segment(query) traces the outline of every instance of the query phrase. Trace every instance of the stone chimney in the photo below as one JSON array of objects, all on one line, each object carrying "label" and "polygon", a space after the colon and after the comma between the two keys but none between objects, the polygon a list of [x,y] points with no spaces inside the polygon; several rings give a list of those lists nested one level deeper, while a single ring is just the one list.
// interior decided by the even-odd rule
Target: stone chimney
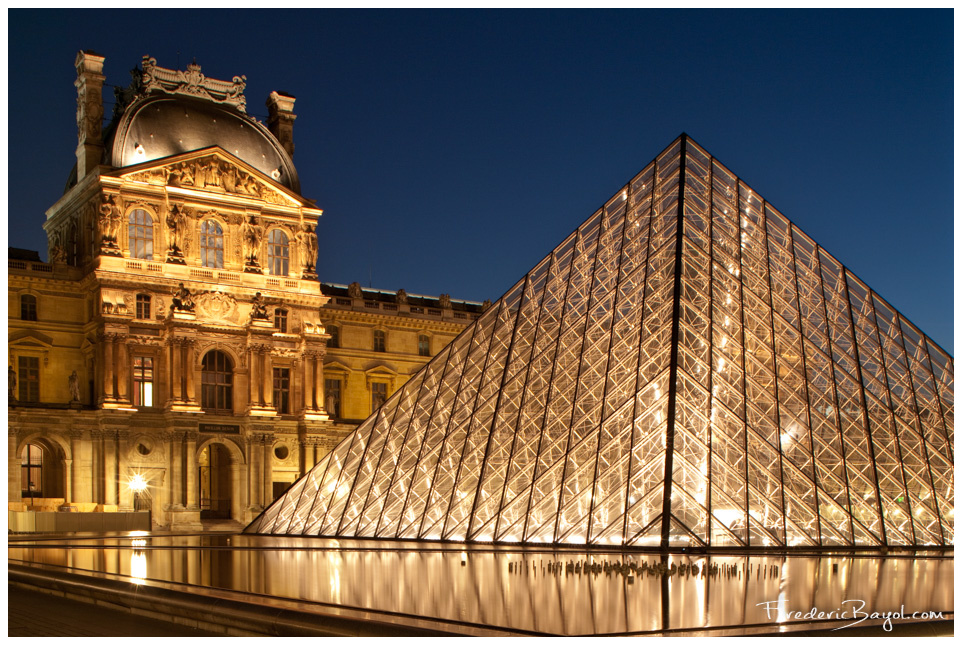
[{"label": "stone chimney", "polygon": [[75,62],[77,77],[75,84],[78,94],[77,106],[78,146],[76,151],[77,161],[77,177],[78,181],[100,164],[103,158],[104,149],[102,136],[103,106],[102,89],[106,77],[102,74],[104,58],[90,50],[78,52]]},{"label": "stone chimney", "polygon": [[295,97],[274,91],[270,94],[266,104],[269,110],[268,125],[269,130],[278,140],[292,159],[294,154],[293,131],[293,123],[296,118],[293,109]]}]

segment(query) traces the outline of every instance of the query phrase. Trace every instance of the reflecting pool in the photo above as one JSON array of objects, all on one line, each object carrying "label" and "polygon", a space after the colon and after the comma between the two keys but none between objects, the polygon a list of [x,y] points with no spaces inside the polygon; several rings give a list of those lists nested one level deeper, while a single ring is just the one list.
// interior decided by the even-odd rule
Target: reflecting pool
[{"label": "reflecting pool", "polygon": [[35,563],[72,570],[113,575],[152,585],[191,585],[193,592],[214,595],[219,591],[235,591],[270,598],[314,602],[320,611],[332,605],[520,632],[568,635],[641,633],[694,630],[720,634],[728,630],[769,631],[805,623],[812,627],[835,627],[891,612],[902,614],[893,621],[934,618],[920,612],[942,613],[942,619],[953,617],[953,557],[914,554],[883,557],[851,554],[798,556],[770,555],[695,555],[542,548],[462,547],[456,545],[226,534],[131,534],[107,537],[11,538],[8,547],[9,563]]}]

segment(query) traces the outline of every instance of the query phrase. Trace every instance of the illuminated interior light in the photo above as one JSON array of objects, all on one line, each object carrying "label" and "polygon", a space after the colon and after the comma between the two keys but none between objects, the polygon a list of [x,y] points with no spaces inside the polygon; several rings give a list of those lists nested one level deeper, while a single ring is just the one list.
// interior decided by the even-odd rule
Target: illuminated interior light
[{"label": "illuminated interior light", "polygon": [[128,487],[131,491],[136,492],[141,492],[145,491],[148,487],[148,483],[140,473],[137,473],[132,476],[128,482]]}]

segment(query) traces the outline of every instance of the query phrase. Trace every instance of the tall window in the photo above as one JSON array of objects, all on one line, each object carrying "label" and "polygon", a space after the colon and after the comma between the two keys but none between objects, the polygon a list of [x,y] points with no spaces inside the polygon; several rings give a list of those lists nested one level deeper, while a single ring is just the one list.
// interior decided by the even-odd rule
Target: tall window
[{"label": "tall window", "polygon": [[131,258],[153,260],[152,237],[152,218],[147,212],[141,209],[136,209],[129,214],[128,222],[129,253]]},{"label": "tall window", "polygon": [[383,383],[375,382],[371,384],[372,396],[372,412],[382,405],[387,400],[387,384]]},{"label": "tall window", "polygon": [[135,356],[133,362],[133,370],[134,388],[133,387],[134,406],[149,407],[153,406],[152,390],[153,378],[152,361],[152,357],[141,357]]},{"label": "tall window", "polygon": [[374,351],[381,352],[386,352],[386,343],[385,332],[381,330],[374,330]]},{"label": "tall window", "polygon": [[331,325],[333,326],[327,326],[326,330],[330,337],[328,341],[328,347],[335,348],[340,348],[339,339],[339,327]]},{"label": "tall window", "polygon": [[233,408],[232,395],[232,362],[226,354],[216,350],[212,350],[205,355],[202,362],[202,407],[206,410],[213,412],[231,412]]},{"label": "tall window", "polygon": [[426,335],[418,335],[418,352],[420,356],[430,356],[430,338]]},{"label": "tall window", "polygon": [[273,401],[275,408],[278,412],[286,414],[290,412],[290,369],[275,367],[273,370]]},{"label": "tall window", "polygon": [[146,294],[136,294],[136,318],[149,320],[151,316],[151,297]]},{"label": "tall window", "polygon": [[325,379],[325,407],[329,416],[333,418],[340,418],[341,388],[341,383],[340,379]]},{"label": "tall window", "polygon": [[43,470],[43,456],[41,446],[34,444],[27,444],[23,449],[21,456],[21,486],[23,498],[43,498],[42,480]]},{"label": "tall window", "polygon": [[276,308],[274,312],[274,326],[280,333],[287,333],[287,327],[288,313],[286,309],[280,308]]},{"label": "tall window", "polygon": [[37,321],[37,299],[35,296],[28,294],[24,294],[20,296],[21,320],[33,321]]},{"label": "tall window", "polygon": [[40,374],[39,357],[23,356],[19,356],[18,364],[19,400],[22,402],[39,402],[40,398],[39,379]]},{"label": "tall window", "polygon": [[268,239],[268,270],[271,275],[287,275],[289,268],[289,245],[287,235],[279,229],[275,229],[270,232]]},{"label": "tall window", "polygon": [[212,268],[220,269],[224,267],[223,251],[224,247],[223,232],[221,225],[216,220],[205,220],[202,225],[201,230],[201,256],[202,266]]}]

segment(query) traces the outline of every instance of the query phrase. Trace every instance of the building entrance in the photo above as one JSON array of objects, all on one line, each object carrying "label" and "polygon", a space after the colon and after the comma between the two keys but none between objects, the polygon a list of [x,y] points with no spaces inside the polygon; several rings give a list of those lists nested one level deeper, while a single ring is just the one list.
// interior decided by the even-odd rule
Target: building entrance
[{"label": "building entrance", "polygon": [[222,445],[213,443],[204,448],[198,458],[199,476],[199,498],[201,519],[231,519],[231,459],[228,450]]}]

